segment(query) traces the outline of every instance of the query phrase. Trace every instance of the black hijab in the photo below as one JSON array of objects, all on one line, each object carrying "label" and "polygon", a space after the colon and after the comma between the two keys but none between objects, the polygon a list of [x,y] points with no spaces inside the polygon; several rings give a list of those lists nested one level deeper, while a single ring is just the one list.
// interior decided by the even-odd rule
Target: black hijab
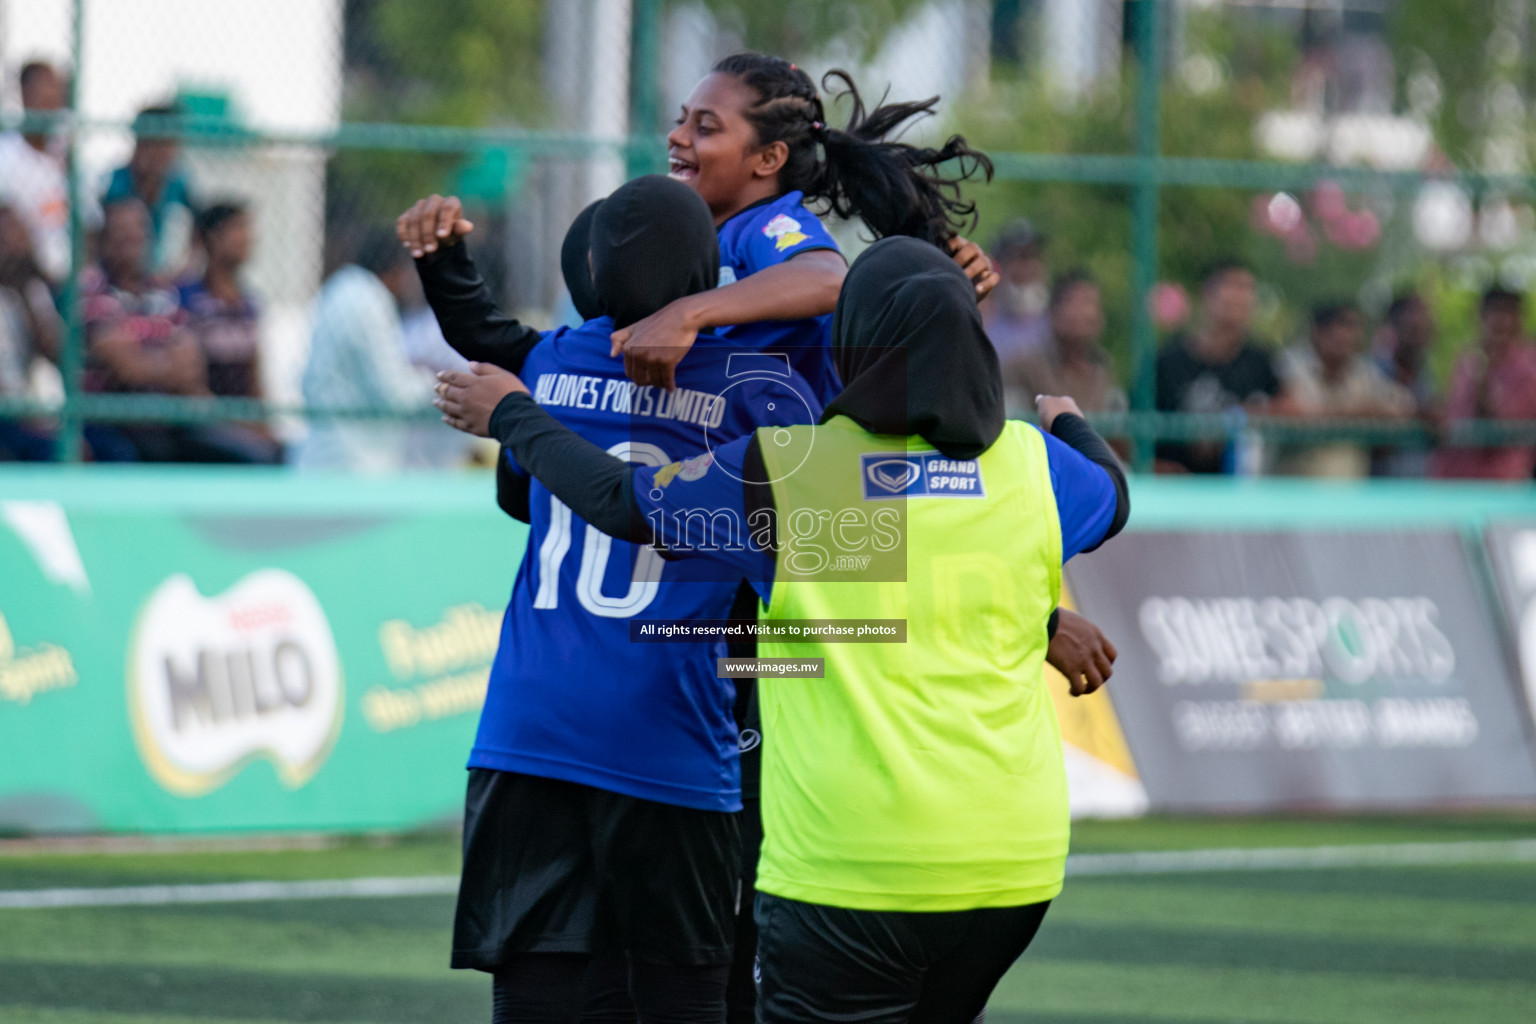
[{"label": "black hijab", "polygon": [[560,256],[561,271],[574,307],[583,322],[603,316],[603,310],[594,285],[590,257],[591,227],[596,212],[603,200],[597,200],[585,207],[572,222],[563,241]]},{"label": "black hijab", "polygon": [[878,241],[857,258],[846,276],[837,305],[832,330],[833,355],[845,388],[826,408],[823,419],[844,414],[874,434],[920,435],[949,458],[974,459],[993,444],[1005,422],[1001,373],[996,353],[984,330],[973,286],[953,260],[931,243],[899,235]]},{"label": "black hijab", "polygon": [[591,228],[591,249],[594,287],[602,308],[620,328],[633,324],[679,298],[715,288],[719,275],[719,245],[713,219],[703,199],[686,185],[659,174],[631,180],[602,201],[594,215]]}]

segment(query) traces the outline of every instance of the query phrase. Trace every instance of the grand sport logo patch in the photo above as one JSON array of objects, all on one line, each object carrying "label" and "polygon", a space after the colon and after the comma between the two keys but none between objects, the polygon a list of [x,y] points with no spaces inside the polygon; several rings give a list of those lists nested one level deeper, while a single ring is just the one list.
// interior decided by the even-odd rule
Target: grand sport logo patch
[{"label": "grand sport logo patch", "polygon": [[153,777],[169,791],[190,797],[223,785],[251,761],[262,756],[272,761],[283,784],[293,789],[306,783],[325,761],[335,741],[343,714],[341,668],[331,628],[318,600],[302,579],[282,569],[263,569],[244,577],[222,595],[204,597],[187,574],[169,576],[148,598],[139,617],[128,665],[130,711],[140,752]]},{"label": "grand sport logo patch", "polygon": [[978,462],[974,460],[953,460],[933,451],[914,453],[870,453],[861,455],[863,497],[866,501],[902,497],[985,497],[984,483]]}]

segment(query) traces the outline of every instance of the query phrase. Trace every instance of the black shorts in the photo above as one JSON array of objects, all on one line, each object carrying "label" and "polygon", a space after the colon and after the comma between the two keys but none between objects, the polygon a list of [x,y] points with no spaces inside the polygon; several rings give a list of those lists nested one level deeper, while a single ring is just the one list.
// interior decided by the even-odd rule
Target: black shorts
[{"label": "black shorts", "polygon": [[741,890],[740,908],[735,923],[735,950],[732,960],[727,988],[727,1024],[756,1024],[757,929],[754,917],[754,905],[756,870],[763,837],[760,802],[755,796],[743,800],[744,808],[740,815],[742,839]]},{"label": "black shorts", "polygon": [[[754,905],[756,870],[763,837],[760,798],[760,780],[763,738],[756,679],[737,679],[734,712],[739,732],[740,767],[743,810],[740,814],[742,839],[741,902],[735,925],[735,946],[727,986],[727,1024],[756,1024],[756,958],[757,930],[754,918]],[[733,619],[755,619],[758,609],[758,596],[749,584],[742,583],[731,613]],[[730,642],[729,655],[748,659],[757,655],[756,640]]]},{"label": "black shorts", "polygon": [[855,910],[801,902],[758,892],[756,899],[759,968],[758,1011],[762,1024],[794,1024],[856,1018],[862,1024],[969,1024],[981,1013],[993,988],[1033,939],[1049,904],[1045,902],[1026,906],[926,913]]},{"label": "black shorts", "polygon": [[664,804],[565,781],[478,768],[470,770],[466,801],[463,868],[454,925],[452,967],[493,971],[515,953],[627,953],[633,959],[682,966],[716,965],[730,962],[740,874],[740,835],[736,815]]}]

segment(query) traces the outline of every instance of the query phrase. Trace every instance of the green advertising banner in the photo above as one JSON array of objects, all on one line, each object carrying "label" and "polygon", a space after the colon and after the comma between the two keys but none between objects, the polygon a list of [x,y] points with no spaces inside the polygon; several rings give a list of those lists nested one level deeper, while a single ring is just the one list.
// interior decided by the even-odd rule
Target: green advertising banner
[{"label": "green advertising banner", "polygon": [[407,828],[455,819],[461,811],[465,763],[526,531],[495,508],[489,476],[371,480],[200,470],[31,476],[6,468],[0,482],[0,831]]},{"label": "green advertising banner", "polygon": [[[0,832],[276,829],[404,829],[456,821],[461,814],[465,764],[526,530],[496,509],[489,474],[356,478],[243,468],[25,467],[0,464]],[[1132,532],[1179,531],[1206,536],[1182,559],[1152,575],[1169,588],[1182,583],[1190,565],[1236,566],[1231,531],[1450,530],[1475,539],[1490,519],[1529,521],[1536,515],[1536,488],[1410,483],[1332,486],[1300,481],[1134,479]],[[1151,654],[1136,654],[1136,617],[1119,623],[1097,599],[1083,602],[1122,647],[1115,682],[1098,698],[1060,703],[1075,808],[1081,813],[1139,813],[1148,799],[1117,714],[1146,699]],[[1073,565],[1078,576],[1144,549],[1145,543],[1129,537]],[[1309,565],[1307,540],[1277,540],[1296,548],[1281,565]],[[1495,657],[1482,621],[1467,656]],[[1467,685],[1510,687],[1486,666]]]}]

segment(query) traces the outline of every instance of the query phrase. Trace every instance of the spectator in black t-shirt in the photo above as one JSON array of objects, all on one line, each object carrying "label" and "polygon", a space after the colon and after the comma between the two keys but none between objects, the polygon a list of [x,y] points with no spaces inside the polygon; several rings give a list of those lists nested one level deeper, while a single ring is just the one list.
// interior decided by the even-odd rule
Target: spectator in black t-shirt
[{"label": "spectator in black t-shirt", "polygon": [[[1201,316],[1195,331],[1173,337],[1158,356],[1156,367],[1156,409],[1165,412],[1217,414],[1242,406],[1252,411],[1262,410],[1280,391],[1280,383],[1269,355],[1253,343],[1250,333],[1255,300],[1255,277],[1249,268],[1234,260],[1223,260],[1211,266],[1204,276],[1201,292]],[[1155,447],[1158,472],[1221,473],[1230,469],[1225,441],[1162,442]]]}]

